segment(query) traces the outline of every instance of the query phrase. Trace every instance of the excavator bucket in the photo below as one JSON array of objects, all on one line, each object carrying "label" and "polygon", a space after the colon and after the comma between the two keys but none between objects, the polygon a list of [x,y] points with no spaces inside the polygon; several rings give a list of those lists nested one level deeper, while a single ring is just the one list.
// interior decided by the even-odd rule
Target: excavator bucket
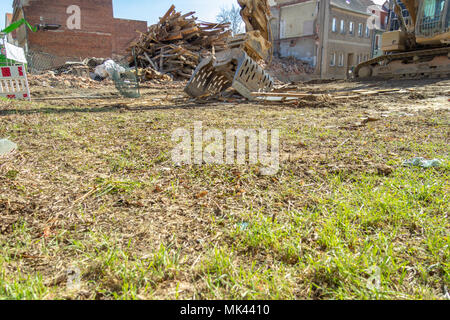
[{"label": "excavator bucket", "polygon": [[214,68],[214,61],[212,57],[209,57],[204,60],[198,65],[184,91],[189,95],[195,98],[210,95],[214,95],[225,90],[231,86],[231,82],[227,73]]},{"label": "excavator bucket", "polygon": [[252,92],[264,92],[271,91],[273,87],[273,78],[256,62],[270,60],[273,53],[272,49],[270,23],[269,24],[270,12],[268,0],[237,0],[242,9],[240,13],[246,27],[246,33],[235,36],[227,40],[228,49],[217,53],[201,62],[194,72],[185,90],[186,93],[193,97],[200,97],[219,93],[231,87],[238,91],[241,95],[253,101]]},{"label": "excavator bucket", "polygon": [[242,95],[251,101],[254,97],[250,94],[253,92],[267,92],[272,91],[273,85],[273,80],[269,74],[259,65],[244,52],[242,52],[242,56],[239,62],[237,70],[233,80],[232,87],[238,91]]},{"label": "excavator bucket", "polygon": [[199,64],[185,89],[186,93],[193,97],[199,97],[218,94],[231,87],[238,91],[240,94],[250,100],[254,99],[251,92],[267,92],[272,90],[273,86],[273,79],[267,72],[243,51],[239,49],[226,50],[228,51],[219,52],[216,56],[207,58]]}]

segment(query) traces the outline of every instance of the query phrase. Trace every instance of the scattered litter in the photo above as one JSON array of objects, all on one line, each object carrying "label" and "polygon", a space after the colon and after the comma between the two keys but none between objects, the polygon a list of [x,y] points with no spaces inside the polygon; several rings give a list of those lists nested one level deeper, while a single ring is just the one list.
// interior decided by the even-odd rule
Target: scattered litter
[{"label": "scattered litter", "polygon": [[[296,91],[294,92],[290,91],[282,92],[252,92],[251,94],[256,100],[264,102],[290,104],[298,105],[306,100],[311,100],[315,101],[319,100],[324,101],[335,102],[338,100],[355,100],[362,97],[383,94],[389,94],[400,91],[397,89],[385,89],[381,90],[362,90],[342,91],[326,93],[316,93]],[[377,121],[380,119],[369,118],[365,119],[362,119],[368,122],[373,121]],[[292,87],[287,89],[292,90]]]},{"label": "scattered litter", "polygon": [[240,230],[244,230],[248,228],[249,224],[250,223],[244,222],[240,223],[238,223],[238,226]]},{"label": "scattered litter", "polygon": [[64,64],[51,70],[29,75],[29,85],[53,88],[78,88],[82,89],[95,88],[107,85],[111,85],[114,72],[122,73],[126,70],[114,61],[110,59],[97,58],[87,58],[82,61],[68,61]]},{"label": "scattered litter", "polygon": [[102,64],[97,66],[95,69],[94,74],[104,79],[108,78],[112,79],[114,75],[117,72],[120,76],[120,74],[125,73],[126,69],[121,66],[112,60],[107,60]]},{"label": "scattered litter", "polygon": [[[28,77],[30,86],[36,87],[59,88],[68,88],[81,89],[98,88],[109,85],[113,84],[112,80],[104,80],[101,82],[96,81],[92,79],[88,76],[80,76],[72,74],[60,74],[56,75],[54,71],[49,71],[41,75],[30,74]],[[35,90],[32,95],[36,97],[48,96],[48,94],[41,94]]]},{"label": "scattered litter", "polygon": [[0,139],[0,156],[5,155],[6,155],[17,149],[17,144],[14,143],[7,139]]},{"label": "scattered litter", "polygon": [[442,161],[438,159],[428,160],[424,158],[420,157],[418,157],[403,162],[403,166],[412,166],[425,168],[438,167],[442,165]]},{"label": "scattered litter", "polygon": [[446,285],[444,285],[443,289],[444,293],[444,297],[446,300],[450,300],[450,295],[448,291],[448,289]]}]

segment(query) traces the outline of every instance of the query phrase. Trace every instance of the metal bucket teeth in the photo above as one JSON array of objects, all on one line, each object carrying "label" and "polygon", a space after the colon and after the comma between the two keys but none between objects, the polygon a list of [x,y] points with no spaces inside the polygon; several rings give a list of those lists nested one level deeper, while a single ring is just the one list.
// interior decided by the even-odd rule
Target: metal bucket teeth
[{"label": "metal bucket teeth", "polygon": [[210,58],[201,63],[196,69],[188,84],[184,90],[186,93],[193,97],[198,97],[208,95],[213,95],[221,92],[227,89],[231,85],[231,81],[227,80],[226,76],[217,70],[213,65],[213,60]]},{"label": "metal bucket teeth", "polygon": [[272,90],[273,86],[273,80],[267,72],[245,53],[239,62],[239,65],[233,80],[232,87],[238,91],[243,96],[250,100],[255,98],[250,94],[253,92],[267,92]]},{"label": "metal bucket teeth", "polygon": [[[199,64],[185,89],[186,93],[193,97],[198,97],[217,94],[224,91],[231,86],[235,89],[243,96],[251,100],[255,98],[250,94],[253,92],[264,92],[271,91],[273,86],[273,79],[264,70],[243,51],[239,50],[235,51],[220,53],[227,58],[214,60],[211,58],[207,58]],[[233,74],[233,65],[236,70]]]}]

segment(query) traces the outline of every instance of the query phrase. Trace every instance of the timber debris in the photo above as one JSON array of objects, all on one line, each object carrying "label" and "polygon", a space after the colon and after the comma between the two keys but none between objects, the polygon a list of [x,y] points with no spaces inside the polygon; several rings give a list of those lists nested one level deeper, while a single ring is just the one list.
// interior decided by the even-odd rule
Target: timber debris
[{"label": "timber debris", "polygon": [[219,51],[227,47],[227,40],[231,34],[229,28],[229,24],[224,24],[201,22],[194,16],[195,12],[191,12],[184,14],[176,11],[174,6],[172,5],[165,15],[161,18],[158,24],[150,26],[147,33],[140,33],[139,39],[131,45],[128,49],[130,53],[128,60],[131,66],[135,66],[133,51],[136,57],[137,67],[144,70],[145,78],[149,80],[155,77],[161,78],[162,74],[170,75],[174,80],[184,80],[189,79],[202,58],[206,57],[216,50]]}]

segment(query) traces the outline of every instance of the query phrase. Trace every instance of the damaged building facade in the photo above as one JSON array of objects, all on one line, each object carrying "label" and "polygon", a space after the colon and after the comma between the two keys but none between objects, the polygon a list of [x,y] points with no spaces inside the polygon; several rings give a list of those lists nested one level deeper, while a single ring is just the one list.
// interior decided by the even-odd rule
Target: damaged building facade
[{"label": "damaged building facade", "polygon": [[112,0],[13,0],[13,13],[11,22],[25,18],[31,25],[62,25],[59,29],[33,33],[24,26],[14,33],[14,42],[25,49],[28,54],[48,56],[53,56],[52,62],[56,65],[72,59],[81,59],[89,57],[115,57],[125,55],[127,46],[138,36],[136,31],[147,32],[147,22],[114,18]]},{"label": "damaged building facade", "polygon": [[351,69],[361,62],[371,58],[373,32],[368,22],[371,15],[367,8],[374,3],[369,0],[331,0],[327,1],[313,0],[271,0],[272,17],[271,24],[273,32],[275,45],[275,54],[281,57],[294,57],[308,63],[315,68],[316,77],[342,79],[347,78]]}]

